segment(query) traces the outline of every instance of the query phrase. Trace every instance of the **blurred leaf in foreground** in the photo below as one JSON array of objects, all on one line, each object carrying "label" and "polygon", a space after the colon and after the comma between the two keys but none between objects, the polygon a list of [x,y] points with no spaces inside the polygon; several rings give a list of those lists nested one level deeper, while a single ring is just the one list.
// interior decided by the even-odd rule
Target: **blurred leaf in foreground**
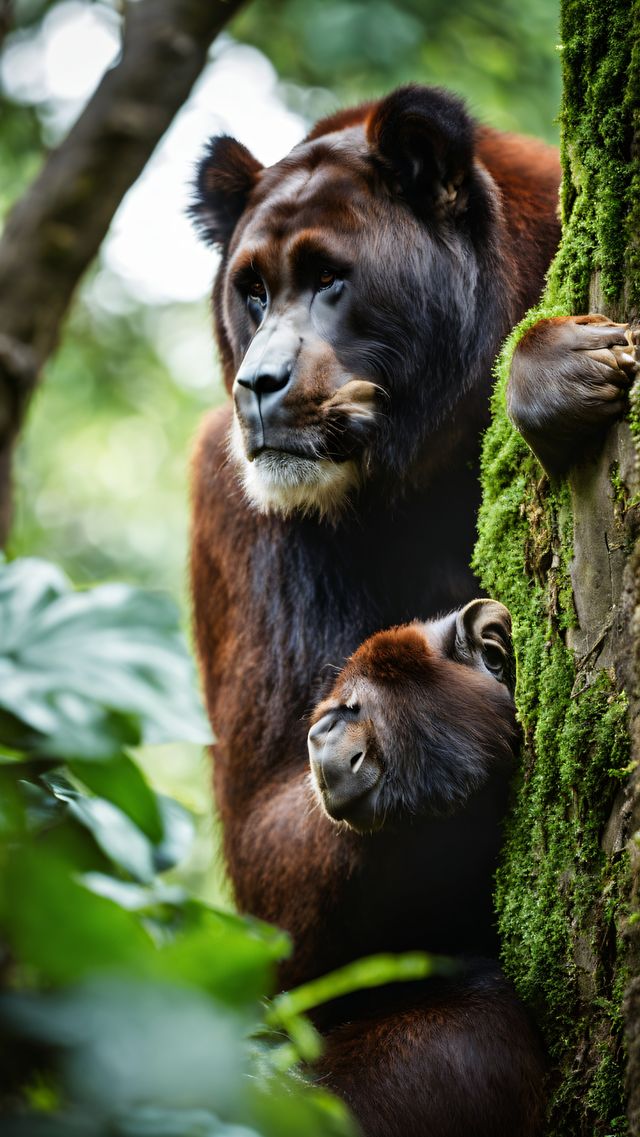
[{"label": "blurred leaf in foreground", "polygon": [[53,566],[34,558],[0,565],[0,707],[7,717],[0,719],[0,735],[13,747],[25,746],[33,752],[70,758],[104,760],[127,745],[181,740],[205,743],[211,740],[210,731],[196,693],[194,670],[180,631],[176,606],[168,597],[120,584],[103,585],[86,592],[74,592],[65,577]]},{"label": "blurred leaf in foreground", "polygon": [[232,1109],[241,1090],[246,1060],[244,1041],[248,1023],[197,990],[118,978],[99,978],[43,999],[19,995],[5,1001],[3,1017],[14,1023],[24,1033],[60,1050],[64,1071],[64,1083],[76,1103],[94,1106],[104,1115],[117,1115],[132,1107],[148,1103],[173,1108],[207,1108],[224,1115]]}]

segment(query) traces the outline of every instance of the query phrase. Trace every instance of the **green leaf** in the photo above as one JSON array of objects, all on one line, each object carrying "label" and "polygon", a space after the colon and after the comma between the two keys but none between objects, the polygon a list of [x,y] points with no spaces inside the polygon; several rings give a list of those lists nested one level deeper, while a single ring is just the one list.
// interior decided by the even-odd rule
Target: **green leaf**
[{"label": "green leaf", "polygon": [[[125,769],[125,781],[115,785],[111,793],[110,774],[113,765],[73,764],[83,776],[89,771],[87,780],[104,786],[105,793],[132,806],[140,821],[148,822],[146,834],[123,809],[106,798],[89,796],[70,782],[59,769],[41,774],[37,780],[19,779],[17,784],[23,800],[29,827],[33,831],[46,829],[69,818],[90,833],[98,848],[116,865],[144,884],[151,884],[155,874],[172,867],[187,855],[192,845],[195,829],[192,815],[180,804],[161,795],[154,795],[142,777],[129,759],[124,756],[125,761],[122,767],[116,761],[114,769]],[[29,764],[7,767],[8,775]],[[149,829],[160,838],[154,842],[147,834]],[[137,793],[142,787],[143,795],[132,799],[131,789]],[[149,803],[154,807],[152,814],[148,809]]]},{"label": "green leaf", "polygon": [[172,1110],[153,1107],[142,1107],[118,1121],[117,1137],[260,1137],[256,1130],[223,1122],[212,1112],[201,1110]]},{"label": "green leaf", "polygon": [[52,851],[35,848],[20,848],[10,858],[3,876],[3,888],[0,906],[3,926],[14,955],[22,966],[27,965],[45,982],[62,983],[73,981],[95,969],[140,965],[154,949],[150,939],[136,918],[108,900],[94,894],[73,878],[72,867],[64,857]]},{"label": "green leaf", "polygon": [[[25,807],[23,797],[15,779],[15,765],[12,763],[7,766],[0,767],[0,838],[3,842],[13,840],[22,835],[25,824]],[[0,844],[0,855],[3,848]]]},{"label": "green leaf", "polygon": [[148,887],[128,881],[123,881],[104,873],[96,872],[86,872],[81,877],[82,883],[93,892],[109,899],[128,911],[147,911],[161,905],[181,907],[187,900],[187,895],[181,887],[174,885],[167,885],[160,881]]},{"label": "green leaf", "polygon": [[216,996],[222,1002],[237,1007],[253,1005],[274,987],[275,964],[290,953],[291,945],[287,934],[258,921],[217,910],[192,899],[183,909],[185,924],[182,932],[162,947],[152,963],[157,977],[192,983]]},{"label": "green leaf", "polygon": [[60,569],[48,562],[33,558],[28,558],[8,563],[3,560],[0,564],[0,642],[7,653],[14,652],[19,648],[22,630],[34,618],[69,589],[68,581]]},{"label": "green leaf", "polygon": [[187,987],[111,975],[92,978],[73,988],[37,998],[16,995],[5,1000],[4,1018],[25,1035],[58,1048],[64,1086],[74,1102],[116,1122],[145,1103],[152,1103],[158,1110],[183,1111],[194,1107],[227,1115],[236,1111],[243,1093],[248,1059],[245,1040],[248,1018],[221,1005],[202,992]]},{"label": "green leaf", "polygon": [[[149,743],[181,740],[205,743],[212,739],[196,692],[193,666],[180,633],[177,610],[169,598],[120,584],[103,585],[86,592],[74,593],[64,575],[43,561],[27,559],[0,565],[0,707],[8,718],[0,720],[0,738],[15,747],[22,745],[62,757],[102,760],[141,740]],[[23,737],[16,737],[15,719],[21,725]]]},{"label": "green leaf", "polygon": [[135,1109],[115,1119],[96,1114],[95,1109],[90,1114],[75,1112],[71,1115],[65,1114],[48,1117],[37,1114],[31,1114],[3,1119],[3,1137],[262,1137],[256,1130],[223,1122],[210,1111],[192,1109],[176,1110],[148,1106]]},{"label": "green leaf", "polygon": [[157,872],[163,872],[181,862],[187,856],[191,849],[195,833],[194,819],[191,813],[177,801],[164,795],[157,795],[156,800],[160,812],[162,828],[162,838],[160,842],[154,849],[154,867]]},{"label": "green leaf", "polygon": [[286,1025],[287,1021],[331,1000],[364,988],[375,987],[390,983],[423,979],[433,975],[453,975],[459,966],[456,961],[447,957],[430,955],[422,952],[412,952],[397,955],[381,954],[363,958],[300,986],[292,991],[284,992],[274,998],[265,1020],[270,1026]]},{"label": "green leaf", "polygon": [[17,763],[25,763],[25,756],[23,751],[19,749],[12,749],[6,744],[0,746],[0,765],[14,766]]},{"label": "green leaf", "polygon": [[130,818],[110,802],[102,798],[91,798],[79,792],[60,774],[46,774],[41,779],[56,799],[65,804],[72,817],[90,831],[97,844],[109,858],[143,883],[151,883],[154,875],[154,851],[151,843]]},{"label": "green leaf", "polygon": [[157,799],[140,770],[130,757],[124,754],[114,755],[107,763],[73,761],[68,763],[70,771],[97,796],[106,799],[123,811],[134,823],[155,845],[167,838]]},{"label": "green leaf", "polygon": [[252,1116],[264,1137],[357,1137],[360,1132],[351,1117],[345,1104],[321,1088],[306,1083],[300,1077],[273,1073],[264,1075],[250,1086],[250,1107]]},{"label": "green leaf", "polygon": [[40,784],[38,780],[33,781],[22,777],[17,783],[23,802],[28,829],[32,833],[49,827],[64,820],[68,812],[66,801],[54,794],[48,784]]}]

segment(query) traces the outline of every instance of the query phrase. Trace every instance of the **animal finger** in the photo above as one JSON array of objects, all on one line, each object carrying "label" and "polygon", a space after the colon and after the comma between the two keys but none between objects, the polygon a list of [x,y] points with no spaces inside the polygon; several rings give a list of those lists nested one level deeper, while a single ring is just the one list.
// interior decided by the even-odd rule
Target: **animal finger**
[{"label": "animal finger", "polygon": [[571,350],[582,350],[595,349],[617,345],[629,345],[626,335],[627,325],[618,324],[598,325],[575,324],[572,326],[574,333],[574,342]]},{"label": "animal finger", "polygon": [[[612,412],[614,405],[621,410],[626,406],[625,390],[614,382],[609,381],[605,374],[600,373],[595,382],[581,384],[586,404]],[[612,373],[607,367],[607,372],[610,377]]]},{"label": "animal finger", "polygon": [[618,366],[630,379],[634,376],[638,369],[638,364],[637,351],[634,346],[630,351],[629,347],[624,347],[615,345],[612,349],[614,355]]},{"label": "animal finger", "polygon": [[573,323],[579,325],[590,325],[594,326],[601,325],[613,326],[616,322],[599,313],[587,313],[589,314],[574,316],[571,318]]},{"label": "animal finger", "polygon": [[609,369],[608,380],[612,379],[611,371],[615,374],[615,381],[628,383],[637,365],[634,356],[629,352],[628,345],[615,345],[610,348],[604,348],[586,351],[588,358]]}]

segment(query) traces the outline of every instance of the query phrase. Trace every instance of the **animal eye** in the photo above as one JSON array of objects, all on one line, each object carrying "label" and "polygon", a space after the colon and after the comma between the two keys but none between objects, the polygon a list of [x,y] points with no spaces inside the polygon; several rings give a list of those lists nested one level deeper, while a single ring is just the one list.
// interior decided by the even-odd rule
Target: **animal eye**
[{"label": "animal eye", "polygon": [[485,644],[483,650],[483,656],[485,664],[490,672],[498,678],[501,678],[504,670],[504,655],[500,648],[490,644]]},{"label": "animal eye", "polygon": [[335,283],[338,278],[337,273],[331,269],[325,267],[320,272],[318,276],[318,290],[325,290],[331,287]]},{"label": "animal eye", "polygon": [[247,296],[248,300],[253,301],[264,307],[267,301],[267,293],[265,285],[260,278],[256,278],[251,281],[247,289]]}]

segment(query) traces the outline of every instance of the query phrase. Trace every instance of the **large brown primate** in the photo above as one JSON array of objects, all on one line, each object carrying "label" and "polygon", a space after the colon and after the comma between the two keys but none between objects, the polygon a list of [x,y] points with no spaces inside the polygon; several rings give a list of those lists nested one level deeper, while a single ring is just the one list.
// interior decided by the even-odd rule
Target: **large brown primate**
[{"label": "large brown primate", "polygon": [[[334,1006],[322,1024],[328,1040],[319,1075],[350,1102],[368,1137],[531,1137],[541,1132],[541,1063],[534,1037],[498,966],[491,893],[514,741],[507,612],[495,603],[470,602],[479,589],[469,568],[479,496],[479,437],[487,421],[492,364],[502,339],[538,296],[559,236],[556,208],[559,171],[556,152],[540,143],[476,126],[456,97],[436,89],[411,87],[321,122],[281,163],[264,169],[240,143],[226,136],[212,139],[199,170],[193,213],[202,235],[223,252],[213,292],[216,334],[231,401],[205,421],[195,457],[192,573],[196,631],[208,707],[216,735],[215,792],[224,828],[225,855],[239,908],[287,928],[296,948],[280,979],[288,986],[370,952],[422,948],[466,961],[458,977],[374,992]],[[589,322],[546,323],[529,335],[515,366],[510,408],[542,460],[556,473],[619,408],[626,379],[623,328]]]}]

